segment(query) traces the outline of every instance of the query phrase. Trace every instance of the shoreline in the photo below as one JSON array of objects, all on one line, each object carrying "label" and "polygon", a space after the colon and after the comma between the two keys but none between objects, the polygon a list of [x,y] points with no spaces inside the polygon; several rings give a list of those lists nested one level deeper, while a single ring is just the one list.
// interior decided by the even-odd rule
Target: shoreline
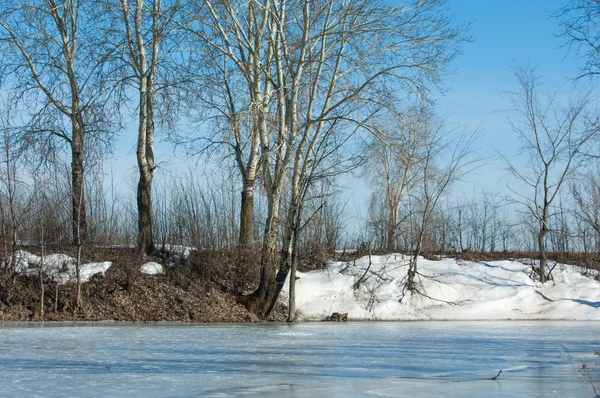
[{"label": "shoreline", "polygon": [[527,323],[531,322],[536,323],[600,323],[600,320],[566,319],[479,319],[475,320],[455,319],[442,319],[438,320],[349,320],[346,322],[337,322],[310,320],[299,321],[291,323],[280,321],[240,322],[214,322],[216,323],[202,322],[166,321],[146,322],[127,321],[107,320],[77,320],[55,321],[35,321],[31,320],[21,321],[6,321],[0,324],[0,329],[4,327],[16,327],[23,326],[32,327],[37,326],[41,327],[48,326],[114,326],[134,327],[138,326],[159,327],[163,326],[184,327],[205,326],[209,327],[232,326],[244,327],[253,326],[288,326],[318,324],[339,325],[347,324],[402,323],[495,323]]}]

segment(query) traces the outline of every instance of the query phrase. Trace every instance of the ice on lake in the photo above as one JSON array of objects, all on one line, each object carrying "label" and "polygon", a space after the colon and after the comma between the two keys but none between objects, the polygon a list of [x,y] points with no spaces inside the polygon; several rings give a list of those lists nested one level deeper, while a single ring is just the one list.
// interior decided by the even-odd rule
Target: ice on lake
[{"label": "ice on lake", "polygon": [[[52,397],[56,396],[119,397],[141,396],[148,397],[328,397],[493,397],[581,397],[592,396],[587,387],[578,377],[577,368],[585,361],[592,370],[592,376],[600,380],[596,364],[600,358],[593,353],[600,348],[600,322],[497,321],[493,322],[427,322],[353,323],[341,324],[321,323],[250,325],[133,325],[81,324],[73,326],[62,325],[8,324],[0,330],[0,390],[5,397]],[[495,380],[490,380],[500,369],[502,374]]]}]

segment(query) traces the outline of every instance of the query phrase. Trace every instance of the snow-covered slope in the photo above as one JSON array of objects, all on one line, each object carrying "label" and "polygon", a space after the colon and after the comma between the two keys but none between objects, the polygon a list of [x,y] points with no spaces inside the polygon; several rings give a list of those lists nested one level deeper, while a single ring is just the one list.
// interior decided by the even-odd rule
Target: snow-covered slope
[{"label": "snow-covered slope", "polygon": [[[554,281],[542,284],[530,278],[531,266],[518,261],[468,262],[451,259],[432,261],[419,258],[419,290],[422,294],[403,294],[403,279],[406,275],[409,258],[400,254],[381,256],[372,256],[370,269],[368,257],[364,257],[353,263],[333,262],[325,270],[298,274],[296,303],[300,320],[322,320],[333,312],[348,312],[350,320],[477,320],[534,319],[600,320],[600,283],[581,274],[576,266],[557,265],[553,272]],[[287,301],[287,282],[281,299]],[[355,285],[362,277],[362,283]]]}]

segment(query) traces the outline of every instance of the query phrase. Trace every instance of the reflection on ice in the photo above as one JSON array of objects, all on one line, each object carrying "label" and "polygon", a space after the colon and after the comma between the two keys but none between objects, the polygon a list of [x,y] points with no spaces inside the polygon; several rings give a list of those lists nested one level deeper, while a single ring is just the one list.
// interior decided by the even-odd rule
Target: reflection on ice
[{"label": "reflection on ice", "polygon": [[[0,390],[3,396],[76,396],[237,397],[241,396],[272,397],[430,397],[451,396],[472,397],[489,396],[518,397],[539,396],[584,397],[590,394],[562,349],[563,344],[573,355],[587,360],[598,349],[599,322],[415,322],[411,323],[376,323],[215,326],[132,326],[95,324],[73,327],[58,326],[30,327],[11,325],[0,329]],[[503,373],[495,380],[490,380],[500,369]]]}]

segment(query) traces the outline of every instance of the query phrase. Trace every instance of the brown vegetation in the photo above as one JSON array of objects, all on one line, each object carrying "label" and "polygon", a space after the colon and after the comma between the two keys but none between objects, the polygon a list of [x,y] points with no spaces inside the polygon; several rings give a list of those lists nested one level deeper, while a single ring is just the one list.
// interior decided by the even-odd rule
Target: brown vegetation
[{"label": "brown vegetation", "polygon": [[[45,278],[44,314],[43,319],[47,321],[82,320],[92,321],[105,320],[144,322],[169,321],[192,322],[255,322],[259,319],[237,300],[237,295],[248,291],[258,276],[258,257],[249,254],[224,250],[209,252],[194,252],[190,259],[167,267],[165,275],[144,275],[139,270],[141,264],[150,261],[165,262],[161,257],[152,258],[141,256],[136,249],[94,249],[87,253],[85,261],[112,261],[113,265],[104,276],[98,275],[83,283],[81,289],[81,308],[75,308],[75,284],[59,285]],[[7,321],[40,320],[40,300],[41,294],[39,278],[30,278],[20,275],[15,276],[11,287],[5,283],[10,277],[5,270],[0,270],[0,289],[4,293],[10,288],[10,295],[4,294],[0,305],[0,311]],[[272,320],[284,320],[284,310],[280,308],[272,315]],[[54,247],[54,252],[69,253],[74,249],[65,247]]]}]

